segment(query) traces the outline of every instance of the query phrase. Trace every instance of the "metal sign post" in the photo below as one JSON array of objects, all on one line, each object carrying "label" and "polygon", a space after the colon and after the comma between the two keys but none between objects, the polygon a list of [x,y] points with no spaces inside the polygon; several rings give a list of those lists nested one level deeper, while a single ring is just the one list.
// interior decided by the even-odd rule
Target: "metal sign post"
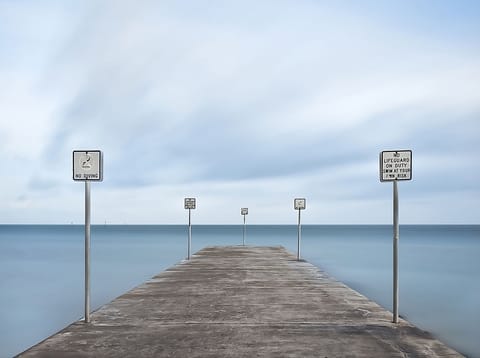
[{"label": "metal sign post", "polygon": [[84,265],[85,273],[84,272],[85,289],[84,298],[85,322],[88,323],[90,322],[90,225],[91,217],[90,186],[90,182],[86,180],[85,183],[85,241],[84,245],[85,255],[84,253],[85,259]]},{"label": "metal sign post", "polygon": [[397,180],[394,180],[393,183],[393,316],[392,321],[397,324],[398,320],[399,295],[398,274],[398,256],[399,234],[399,216],[398,193],[398,189]]},{"label": "metal sign post", "polygon": [[393,323],[398,323],[399,292],[398,267],[399,226],[398,180],[412,180],[412,150],[399,150],[397,151],[384,151],[380,153],[380,182],[393,181],[393,317],[392,319]]},{"label": "metal sign post", "polygon": [[243,246],[245,246],[246,230],[246,215],[248,215],[248,208],[241,208],[241,215],[243,215],[243,223],[244,221],[243,230]]},{"label": "metal sign post", "polygon": [[295,199],[294,200],[294,209],[299,211],[298,212],[298,227],[297,234],[298,232],[297,239],[297,261],[301,260],[300,259],[300,254],[301,244],[300,246],[301,240],[301,210],[305,210],[306,208],[306,199],[304,198],[297,198]]},{"label": "metal sign post", "polygon": [[90,181],[103,181],[103,156],[101,151],[97,150],[93,150],[91,151],[73,151],[73,181],[85,181],[85,295],[84,299],[85,307],[85,322],[90,323],[90,233],[91,211],[90,188]]},{"label": "metal sign post", "polygon": [[191,210],[196,208],[196,199],[194,198],[185,198],[184,201],[184,205],[185,209],[188,209],[188,214],[189,212],[188,219],[188,260],[192,259],[191,258]]}]

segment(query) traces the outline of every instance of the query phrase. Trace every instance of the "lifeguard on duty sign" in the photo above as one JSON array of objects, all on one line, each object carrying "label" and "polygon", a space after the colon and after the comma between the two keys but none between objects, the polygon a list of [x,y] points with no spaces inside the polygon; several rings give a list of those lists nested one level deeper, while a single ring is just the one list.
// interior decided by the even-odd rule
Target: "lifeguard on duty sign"
[{"label": "lifeguard on duty sign", "polygon": [[74,150],[73,153],[73,180],[80,181],[103,181],[103,163],[102,152],[99,150]]},{"label": "lifeguard on duty sign", "polygon": [[184,208],[187,209],[196,209],[196,198],[185,198],[184,201]]},{"label": "lifeguard on duty sign", "polygon": [[399,150],[397,151],[382,151],[380,154],[380,181],[389,181],[412,180],[412,150]]}]

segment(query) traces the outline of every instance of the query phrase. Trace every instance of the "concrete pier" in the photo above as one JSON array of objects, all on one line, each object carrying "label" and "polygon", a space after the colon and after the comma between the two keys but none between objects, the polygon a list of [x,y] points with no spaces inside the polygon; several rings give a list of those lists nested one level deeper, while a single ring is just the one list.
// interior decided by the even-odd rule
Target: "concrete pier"
[{"label": "concrete pier", "polygon": [[230,247],[208,247],[193,255],[192,260],[183,262],[162,273],[91,314],[91,323],[76,322],[20,355],[22,357],[273,357],[400,357],[462,357],[457,353],[428,334],[403,320],[396,324],[391,323],[392,314],[309,263],[296,261],[296,257],[280,247]]}]

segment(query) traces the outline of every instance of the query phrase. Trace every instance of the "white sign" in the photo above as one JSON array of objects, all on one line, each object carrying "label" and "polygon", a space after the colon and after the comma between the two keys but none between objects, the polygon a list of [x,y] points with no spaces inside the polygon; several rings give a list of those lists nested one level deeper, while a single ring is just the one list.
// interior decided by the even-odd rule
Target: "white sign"
[{"label": "white sign", "polygon": [[306,208],[306,199],[304,198],[298,198],[294,199],[294,209],[297,210],[305,210]]},{"label": "white sign", "polygon": [[241,215],[248,215],[248,208],[241,208]]},{"label": "white sign", "polygon": [[399,150],[397,151],[382,151],[380,154],[380,181],[410,180],[412,179],[412,150]]},{"label": "white sign", "polygon": [[103,181],[103,163],[102,152],[99,150],[91,150],[87,151],[83,150],[84,151],[73,151],[73,180],[82,181]]},{"label": "white sign", "polygon": [[185,197],[184,202],[185,209],[196,209],[196,199],[194,198],[186,198]]}]

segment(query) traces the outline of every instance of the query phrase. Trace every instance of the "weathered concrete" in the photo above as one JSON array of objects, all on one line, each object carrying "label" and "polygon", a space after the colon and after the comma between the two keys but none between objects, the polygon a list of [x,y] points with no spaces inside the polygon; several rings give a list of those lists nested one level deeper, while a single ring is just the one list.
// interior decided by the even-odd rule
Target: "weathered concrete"
[{"label": "weathered concrete", "polygon": [[211,247],[200,251],[188,262],[182,262],[108,304],[92,314],[90,325],[79,321],[22,354],[22,357],[284,357],[462,357],[458,353],[447,347],[427,333],[402,320],[396,325],[391,322],[392,315],[375,303],[342,284],[307,262],[297,262],[293,256],[280,247],[241,247]]}]

